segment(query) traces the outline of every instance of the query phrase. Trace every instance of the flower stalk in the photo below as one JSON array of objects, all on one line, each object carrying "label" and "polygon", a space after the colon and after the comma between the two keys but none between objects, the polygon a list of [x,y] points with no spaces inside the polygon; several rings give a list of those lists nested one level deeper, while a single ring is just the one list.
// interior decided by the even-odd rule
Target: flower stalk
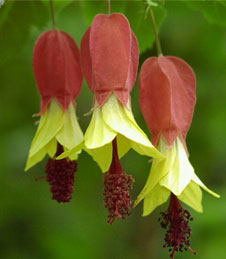
[{"label": "flower stalk", "polygon": [[152,8],[150,5],[149,9],[150,7],[150,13],[152,24],[153,29],[156,41],[156,45],[158,56],[162,55],[162,51],[159,37],[158,35],[156,23],[154,13]]},{"label": "flower stalk", "polygon": [[111,13],[111,0],[107,0],[107,13],[109,17]]},{"label": "flower stalk", "polygon": [[53,0],[50,0],[50,7],[51,15],[53,30],[57,29],[56,28],[55,17],[55,13]]}]

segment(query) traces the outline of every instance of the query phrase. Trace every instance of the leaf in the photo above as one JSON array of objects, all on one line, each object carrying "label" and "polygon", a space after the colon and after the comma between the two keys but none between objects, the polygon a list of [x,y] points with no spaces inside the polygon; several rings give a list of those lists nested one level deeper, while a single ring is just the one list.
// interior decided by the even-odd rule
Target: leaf
[{"label": "leaf", "polygon": [[[146,13],[145,8],[145,7],[142,1],[133,1],[135,2],[129,1],[131,2],[127,2],[125,13],[125,14],[129,20],[132,28],[134,32],[138,39],[140,51],[141,52],[145,51],[146,49],[151,48],[155,39],[152,25],[150,13]],[[166,16],[166,12],[164,8],[160,6],[156,6],[158,7],[152,7],[154,14],[156,22],[157,29],[159,32],[160,27]]]},{"label": "leaf", "polygon": [[27,2],[15,1],[8,2],[1,8],[0,33],[1,37],[0,46],[0,66],[4,64],[16,56],[21,49],[22,49],[26,42],[29,37],[30,31],[33,24],[39,28],[43,27],[46,23],[48,19],[48,14],[47,10],[43,4],[40,0],[37,1],[25,1]]},{"label": "leaf", "polygon": [[196,1],[185,1],[188,7],[192,8],[192,9],[201,11],[206,19],[212,24],[218,24],[216,25],[226,26],[226,2],[222,0],[201,1],[194,0]]}]

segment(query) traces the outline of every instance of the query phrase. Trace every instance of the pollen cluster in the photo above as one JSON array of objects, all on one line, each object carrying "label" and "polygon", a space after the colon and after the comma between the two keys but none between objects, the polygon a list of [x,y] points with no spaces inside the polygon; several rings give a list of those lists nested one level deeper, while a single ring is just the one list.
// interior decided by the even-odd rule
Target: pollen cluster
[{"label": "pollen cluster", "polygon": [[[75,174],[77,170],[77,165],[76,161],[71,161],[67,158],[59,160],[49,158],[46,167],[47,180],[51,186],[52,198],[53,199],[60,203],[61,202],[68,202],[70,201],[72,197],[72,193],[74,190],[74,186]],[[62,146],[58,144],[58,148],[56,156],[60,155],[63,151],[63,150]]]}]

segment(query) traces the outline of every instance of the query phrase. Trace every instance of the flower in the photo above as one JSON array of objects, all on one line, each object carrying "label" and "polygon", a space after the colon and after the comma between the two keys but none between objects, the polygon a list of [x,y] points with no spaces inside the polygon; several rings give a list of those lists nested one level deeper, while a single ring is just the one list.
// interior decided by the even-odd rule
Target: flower
[{"label": "flower", "polygon": [[172,252],[170,256],[173,258],[176,251],[181,251],[188,248],[195,254],[196,252],[191,249],[189,240],[191,232],[188,221],[192,219],[189,212],[183,208],[179,202],[180,200],[188,205],[198,212],[202,212],[202,193],[201,188],[218,198],[220,196],[208,189],[202,182],[195,173],[193,168],[189,161],[186,143],[186,136],[192,120],[196,99],[196,79],[193,71],[190,66],[181,59],[176,57],[162,55],[158,57],[153,57],[146,60],[141,69],[139,80],[140,98],[140,103],[142,112],[152,134],[153,143],[166,158],[164,161],[154,157],[150,174],[144,187],[134,204],[135,207],[140,201],[144,199],[144,203],[143,216],[150,214],[156,207],[167,201],[171,195],[170,206],[166,212],[162,213],[161,226],[167,229],[164,247],[168,247]]},{"label": "flower", "polygon": [[[103,172],[107,172],[110,167],[112,159],[112,141],[117,138],[118,152],[120,158],[127,153],[131,147],[140,154],[162,158],[163,157],[150,142],[145,134],[139,127],[135,121],[131,110],[130,99],[130,93],[135,82],[137,71],[139,56],[139,51],[137,39],[131,29],[128,21],[124,15],[120,14],[113,14],[109,16],[102,14],[98,14],[95,18],[91,26],[84,35],[81,45],[81,64],[83,73],[90,88],[95,95],[93,115],[84,137],[84,148],[93,158],[101,168]],[[73,150],[65,155],[70,154],[76,151],[76,148]],[[63,154],[60,158],[64,158]]]},{"label": "flower", "polygon": [[[116,218],[125,218],[129,215],[131,200],[129,191],[132,187],[133,180],[132,176],[126,174],[120,163],[120,158],[124,155],[132,148],[140,154],[162,158],[163,157],[160,153],[150,142],[145,134],[138,126],[132,114],[130,102],[130,94],[136,79],[139,56],[139,49],[137,40],[129,25],[127,18],[121,14],[113,14],[108,16],[103,14],[98,14],[95,18],[91,26],[84,35],[81,45],[81,64],[82,70],[91,91],[95,94],[93,111],[93,115],[84,137],[84,148],[93,158],[98,164],[103,172],[106,173],[104,177],[104,201],[109,213],[108,218],[108,223],[112,224]],[[57,158],[61,159],[78,151],[77,147],[72,150],[64,153]]]},{"label": "flower", "polygon": [[[48,154],[50,157],[46,167],[47,175],[47,179],[51,184],[53,181],[49,179],[50,175],[56,175],[53,171],[61,168],[62,175],[70,174],[75,172],[77,167],[69,160],[76,160],[80,149],[72,155],[61,161],[55,161],[56,152],[58,156],[65,150],[70,150],[80,145],[83,141],[83,134],[78,123],[75,113],[75,99],[81,90],[83,78],[80,66],[80,61],[79,50],[73,38],[63,31],[55,30],[50,30],[43,33],[36,42],[33,59],[34,72],[39,92],[41,96],[41,110],[39,114],[41,116],[37,130],[32,142],[29,153],[25,170],[29,169],[40,161]],[[66,169],[69,167],[72,168],[70,172]],[[65,201],[64,197],[61,201]]]}]

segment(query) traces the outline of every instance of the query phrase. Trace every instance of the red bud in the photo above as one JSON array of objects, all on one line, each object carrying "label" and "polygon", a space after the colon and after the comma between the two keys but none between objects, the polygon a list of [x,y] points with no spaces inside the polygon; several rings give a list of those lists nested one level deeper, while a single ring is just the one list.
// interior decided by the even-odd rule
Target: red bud
[{"label": "red bud", "polygon": [[170,56],[162,56],[158,57],[153,57],[146,60],[141,69],[139,80],[140,98],[140,103],[143,115],[151,131],[154,145],[157,145],[160,135],[164,137],[168,144],[169,145],[173,145],[174,140],[180,135],[185,144],[185,139],[192,120],[196,98],[196,80],[195,75],[191,67],[186,62],[179,58]]},{"label": "red bud", "polygon": [[37,41],[35,46],[33,58],[34,71],[36,80],[41,97],[41,114],[45,111],[52,98],[56,98],[56,99],[61,105],[65,109],[67,109],[69,105],[78,95],[81,89],[83,80],[81,71],[80,67],[79,54],[79,50],[73,38],[66,33],[58,30],[52,31],[47,31],[42,34]]}]

